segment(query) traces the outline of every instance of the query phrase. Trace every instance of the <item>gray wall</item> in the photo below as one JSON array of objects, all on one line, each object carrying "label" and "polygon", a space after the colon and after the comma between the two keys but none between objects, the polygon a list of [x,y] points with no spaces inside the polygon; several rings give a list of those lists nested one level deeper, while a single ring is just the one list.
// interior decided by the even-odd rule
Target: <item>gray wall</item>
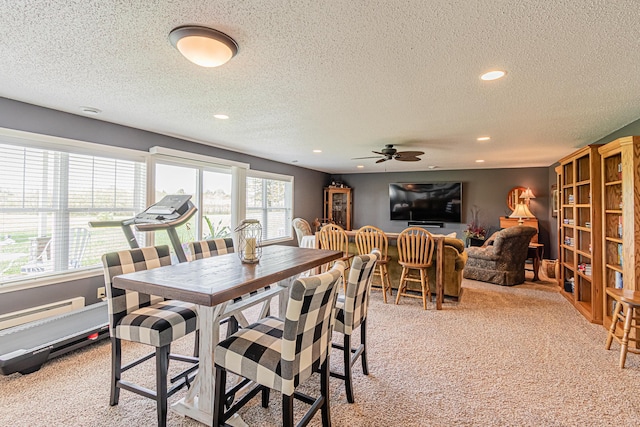
[{"label": "gray wall", "polygon": [[[322,189],[328,179],[328,175],[324,173],[217,148],[166,136],[36,106],[7,99],[0,97],[0,127],[115,146],[144,151],[154,146],[159,146],[241,162],[250,163],[252,169],[294,176],[294,215],[309,219],[321,216],[322,208]],[[96,288],[104,285],[102,276],[69,282],[27,290],[3,293],[0,299],[0,314],[34,306],[73,296],[84,296],[87,304],[97,302]],[[290,244],[296,244],[294,238]]]},{"label": "gray wall", "polygon": [[549,252],[550,232],[556,223],[550,223],[550,185],[556,180],[549,181],[550,175],[547,167],[537,168],[434,171],[395,173],[334,175],[333,178],[353,188],[354,229],[371,223],[387,231],[398,232],[407,226],[407,221],[390,221],[389,216],[389,183],[400,182],[440,182],[449,181],[462,182],[463,204],[463,223],[446,223],[444,228],[430,230],[436,233],[444,233],[457,232],[459,238],[465,238],[462,233],[470,219],[470,210],[475,204],[479,209],[479,223],[496,231],[499,227],[499,217],[511,214],[511,210],[507,208],[506,200],[510,189],[516,186],[530,187],[537,198],[531,200],[531,210],[538,219],[540,230],[539,241],[545,245],[545,253]]}]

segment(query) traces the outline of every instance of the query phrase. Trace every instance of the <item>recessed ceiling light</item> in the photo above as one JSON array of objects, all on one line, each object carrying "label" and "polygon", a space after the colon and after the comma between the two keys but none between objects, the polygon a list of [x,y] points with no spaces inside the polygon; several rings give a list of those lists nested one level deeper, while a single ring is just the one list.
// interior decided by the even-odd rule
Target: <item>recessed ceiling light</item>
[{"label": "recessed ceiling light", "polygon": [[83,106],[84,107],[80,107],[81,111],[86,114],[92,115],[96,115],[101,113],[101,110],[98,109],[93,107],[89,107]]},{"label": "recessed ceiling light", "polygon": [[198,26],[184,26],[173,29],[169,34],[169,38],[174,47],[186,58],[190,61],[202,67],[216,67],[224,64],[236,55],[238,49],[238,45],[232,38],[225,34],[214,29]]},{"label": "recessed ceiling light", "polygon": [[487,141],[491,139],[489,136],[484,136],[483,137],[479,137],[478,136],[477,141]]},{"label": "recessed ceiling light", "polygon": [[430,165],[429,167],[428,165],[428,169],[435,169],[438,167],[434,165]]},{"label": "recessed ceiling light", "polygon": [[483,163],[486,161],[481,159],[480,159],[475,161],[477,163]]},{"label": "recessed ceiling light", "polygon": [[364,168],[364,165],[357,165],[357,168],[360,169]]},{"label": "recessed ceiling light", "polygon": [[493,70],[495,71],[490,71],[481,75],[480,77],[482,80],[489,81],[498,79],[504,77],[506,74],[506,72],[501,70]]},{"label": "recessed ceiling light", "polygon": [[322,153],[322,150],[316,149],[312,151],[314,152],[312,153]]},{"label": "recessed ceiling light", "polygon": [[225,120],[229,119],[229,116],[224,114],[215,114],[213,117],[217,119]]}]

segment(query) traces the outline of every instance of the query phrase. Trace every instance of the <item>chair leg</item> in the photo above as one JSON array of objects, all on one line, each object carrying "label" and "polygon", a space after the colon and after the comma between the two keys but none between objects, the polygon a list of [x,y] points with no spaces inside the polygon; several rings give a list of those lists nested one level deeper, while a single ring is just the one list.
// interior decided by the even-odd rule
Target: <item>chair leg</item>
[{"label": "chair leg", "polygon": [[623,306],[621,302],[617,300],[612,317],[612,322],[609,330],[607,339],[605,347],[606,351],[610,349],[613,339],[615,335],[617,325],[619,320],[619,316]]},{"label": "chair leg", "polygon": [[423,309],[426,310],[427,308],[427,294],[428,292],[430,296],[430,292],[428,288],[425,288],[426,284],[425,274],[425,270],[424,269],[420,269],[420,276],[422,292]]},{"label": "chair leg", "polygon": [[294,427],[293,418],[294,414],[293,413],[293,405],[294,395],[287,396],[283,392],[282,397],[282,423],[283,427]]},{"label": "chair leg", "polygon": [[400,298],[403,292],[404,287],[406,287],[406,280],[405,278],[407,274],[407,271],[405,267],[403,267],[399,284],[398,291],[396,298],[396,305],[399,304]]},{"label": "chair leg", "polygon": [[118,405],[120,389],[118,386],[118,382],[120,381],[122,372],[121,369],[122,364],[121,363],[122,356],[121,347],[121,343],[120,339],[111,336],[112,356],[112,367],[111,380],[110,401],[110,405],[113,406]]},{"label": "chair leg", "polygon": [[387,293],[386,295],[387,290],[386,288],[384,270],[383,265],[379,265],[379,271],[381,287],[383,294],[383,301],[386,305],[387,301]]},{"label": "chair leg", "polygon": [[[330,409],[329,388],[330,367],[329,366],[329,357],[328,355],[321,367],[320,373],[321,379],[321,394],[323,401],[321,409],[322,419],[322,423],[323,427],[330,427],[331,425]],[[351,350],[345,350],[349,352]]]},{"label": "chair leg", "polygon": [[363,345],[363,350],[361,354],[361,358],[362,370],[364,375],[369,375],[367,357],[366,333],[366,325],[367,321],[365,317],[360,326],[361,342],[362,347]]},{"label": "chair leg", "polygon": [[343,356],[344,366],[344,370],[345,390],[348,403],[354,403],[353,389],[352,384],[352,378],[351,355],[351,336],[348,334],[344,334],[343,343],[344,347]]},{"label": "chair leg", "polygon": [[214,396],[213,419],[212,427],[219,427],[225,425],[224,418],[224,412],[226,385],[226,371],[223,369],[216,366],[215,371]]},{"label": "chair leg", "polygon": [[620,356],[620,369],[624,368],[628,349],[630,331],[633,318],[634,310],[632,306],[627,304],[625,308],[625,314],[624,333],[622,338]]},{"label": "chair leg", "polygon": [[166,427],[167,409],[167,380],[170,350],[170,346],[165,346],[156,348],[156,395],[157,409],[158,427]]},{"label": "chair leg", "polygon": [[270,388],[266,387],[263,387],[262,390],[262,407],[264,408],[268,408],[269,404],[270,392]]},{"label": "chair leg", "polygon": [[385,264],[384,266],[383,264],[384,274],[386,278],[387,286],[389,293],[390,296],[393,297],[392,290],[392,288],[390,280],[390,276],[388,270],[388,266]]}]

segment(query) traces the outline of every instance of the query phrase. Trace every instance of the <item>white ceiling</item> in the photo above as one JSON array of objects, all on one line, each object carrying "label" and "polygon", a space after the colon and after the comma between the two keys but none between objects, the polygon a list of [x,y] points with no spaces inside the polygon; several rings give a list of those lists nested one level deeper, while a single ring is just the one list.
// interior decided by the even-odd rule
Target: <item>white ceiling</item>
[{"label": "white ceiling", "polygon": [[[306,0],[274,1],[235,0],[125,1],[0,0],[0,96],[81,115],[81,105],[101,109],[98,119],[183,138],[331,173],[425,170],[433,164],[440,169],[459,169],[548,166],[563,156],[614,131],[640,117],[640,24],[637,1],[585,0],[458,0]],[[168,34],[175,27],[189,24],[208,26],[230,34],[239,44],[239,54],[223,67],[206,69],[186,61],[169,42]],[[354,160],[391,143],[401,150],[425,151],[420,162],[391,161],[376,165],[375,159]],[[507,70],[507,77],[493,82],[481,82],[479,74],[495,68]],[[229,121],[214,120],[215,113],[229,114]],[[479,143],[475,138],[490,134],[491,142]]]}]

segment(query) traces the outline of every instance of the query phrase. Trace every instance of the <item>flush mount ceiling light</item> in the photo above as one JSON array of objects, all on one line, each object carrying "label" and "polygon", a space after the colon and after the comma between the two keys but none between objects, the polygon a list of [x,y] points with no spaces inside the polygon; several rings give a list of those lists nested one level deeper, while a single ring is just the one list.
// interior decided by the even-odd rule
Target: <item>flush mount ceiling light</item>
[{"label": "flush mount ceiling light", "polygon": [[490,137],[488,136],[482,136],[484,137],[479,137],[478,136],[477,141],[483,142],[481,141],[486,141],[490,140]]},{"label": "flush mount ceiling light", "polygon": [[232,38],[225,34],[216,30],[210,28],[198,26],[184,26],[173,29],[169,34],[169,38],[174,47],[176,47],[180,53],[193,63],[205,67],[216,67],[224,64],[230,60],[238,52],[238,45]]},{"label": "flush mount ceiling light", "polygon": [[489,81],[499,79],[505,76],[507,72],[500,70],[493,70],[495,71],[490,71],[481,75],[480,77],[482,80]]}]

